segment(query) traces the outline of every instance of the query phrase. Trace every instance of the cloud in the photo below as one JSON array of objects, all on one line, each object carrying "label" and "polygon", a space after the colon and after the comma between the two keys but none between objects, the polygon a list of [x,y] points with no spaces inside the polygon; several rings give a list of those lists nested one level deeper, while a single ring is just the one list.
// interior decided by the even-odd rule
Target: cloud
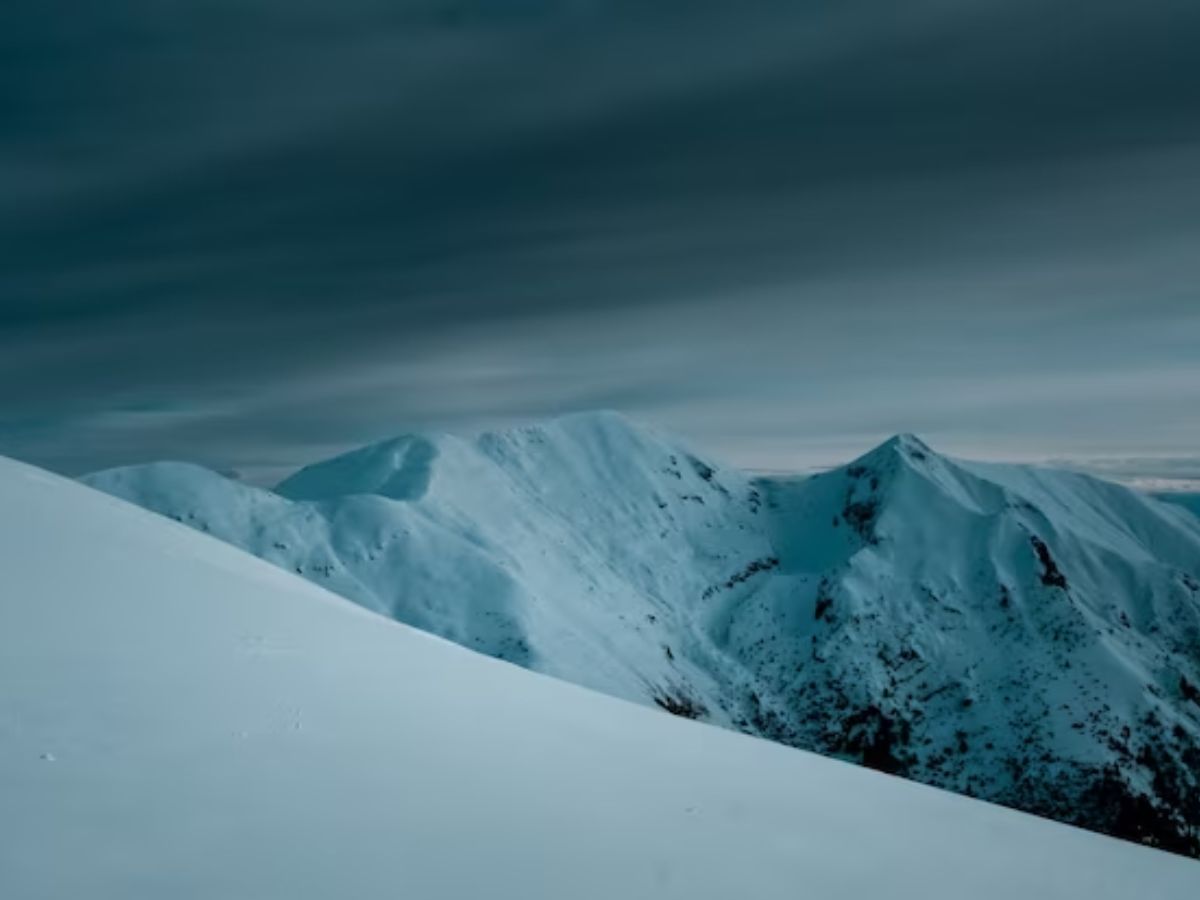
[{"label": "cloud", "polygon": [[[853,443],[884,428],[924,425],[983,444],[1007,434],[1030,444],[1181,446],[1200,436],[1178,424],[1193,396],[1144,373],[1188,370],[1200,329],[1195,313],[1200,229],[1200,75],[1192,61],[1200,24],[1196,4],[1000,0],[838,3],[574,2],[198,0],[169,9],[149,0],[119,0],[78,10],[52,2],[0,11],[0,80],[8,105],[0,132],[0,330],[0,449],[73,472],[145,455],[198,455],[211,464],[282,467],[320,449],[428,424],[464,428],[594,404],[640,410],[744,458],[783,461],[825,428]],[[1105,423],[1105,393],[1128,372],[1133,386]]]}]

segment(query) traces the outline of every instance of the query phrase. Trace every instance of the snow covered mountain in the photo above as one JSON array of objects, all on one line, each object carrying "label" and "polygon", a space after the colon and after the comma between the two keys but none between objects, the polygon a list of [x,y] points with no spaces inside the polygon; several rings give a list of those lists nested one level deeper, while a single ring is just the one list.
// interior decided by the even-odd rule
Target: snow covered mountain
[{"label": "snow covered mountain", "polygon": [[447,436],[412,436],[374,445],[302,470],[270,492],[238,483],[191,465],[164,463],[97,473],[87,483],[215,535],[372,609],[495,657],[622,697],[1083,826],[1188,854],[1200,852],[1200,523],[1186,511],[1082,474],[948,459],[909,435],[897,437],[843,468],[807,478],[751,478],[611,414],[588,414],[465,441]]},{"label": "snow covered mountain", "polygon": [[0,822],[0,880],[6,900],[141,898],[465,898],[791,898],[802,892],[824,898],[1058,898],[1191,900],[1200,881],[1199,864],[739,735],[666,716],[485,658],[363,611],[312,584],[202,535],[43,471],[0,460]]}]

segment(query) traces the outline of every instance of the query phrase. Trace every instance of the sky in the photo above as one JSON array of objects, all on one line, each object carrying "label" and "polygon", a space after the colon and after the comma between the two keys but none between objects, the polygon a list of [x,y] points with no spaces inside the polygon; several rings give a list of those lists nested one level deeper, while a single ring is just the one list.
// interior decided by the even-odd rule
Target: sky
[{"label": "sky", "polygon": [[158,458],[187,459],[263,481],[347,447],[413,430],[475,431],[586,408],[617,408],[747,468],[789,471],[844,460],[897,431],[914,431],[941,450],[989,458],[1087,460],[1134,477],[1200,473],[1200,10],[1194,0],[507,0],[14,0],[0,6],[0,452],[70,474]]}]

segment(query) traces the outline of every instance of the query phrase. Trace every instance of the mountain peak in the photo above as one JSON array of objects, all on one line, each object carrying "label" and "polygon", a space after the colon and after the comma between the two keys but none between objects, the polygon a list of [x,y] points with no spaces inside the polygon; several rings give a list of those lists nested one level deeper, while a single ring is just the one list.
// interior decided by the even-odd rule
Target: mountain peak
[{"label": "mountain peak", "polygon": [[911,432],[902,432],[893,436],[890,440],[901,446],[929,449],[928,445],[920,438],[915,434]]},{"label": "mountain peak", "polygon": [[881,447],[904,452],[918,459],[923,455],[934,455],[934,451],[926,443],[913,433],[903,432],[894,435],[882,444]]},{"label": "mountain peak", "polygon": [[599,410],[567,414],[544,422],[516,425],[483,433],[472,441],[441,433],[409,433],[357,448],[302,468],[275,486],[275,492],[291,500],[326,500],[354,494],[370,494],[406,501],[419,499],[429,490],[436,473],[448,465],[452,471],[472,467],[471,461],[481,450],[486,457],[533,459],[529,454],[530,446],[554,447],[565,457],[580,456],[587,447],[600,456],[623,457],[652,440],[652,433],[615,411]]},{"label": "mountain peak", "polygon": [[376,494],[397,499],[413,499],[422,495],[428,487],[433,465],[443,441],[442,437],[410,434],[377,442],[303,468],[278,484],[275,492],[293,500],[317,500],[349,494]]},{"label": "mountain peak", "polygon": [[542,438],[565,438],[574,442],[589,442],[599,440],[614,439],[626,442],[636,442],[644,440],[650,435],[650,431],[619,412],[607,409],[595,409],[568,413],[535,423],[499,429],[480,435],[479,442],[484,444],[513,441],[520,442],[533,434]]},{"label": "mountain peak", "polygon": [[910,464],[917,463],[925,463],[939,455],[915,434],[905,432],[894,435],[852,461],[846,468],[850,471],[868,469],[881,473],[892,470],[898,459],[906,461]]}]

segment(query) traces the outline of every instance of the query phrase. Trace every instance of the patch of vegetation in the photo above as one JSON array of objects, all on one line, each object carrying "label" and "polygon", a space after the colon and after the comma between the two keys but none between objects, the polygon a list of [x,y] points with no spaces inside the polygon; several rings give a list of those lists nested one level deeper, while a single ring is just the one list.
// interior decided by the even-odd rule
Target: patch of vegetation
[{"label": "patch of vegetation", "polygon": [[748,495],[748,505],[752,514],[757,514],[762,504],[761,494],[757,489],[751,488]]},{"label": "patch of vegetation", "polygon": [[678,685],[670,685],[657,689],[651,695],[656,705],[673,715],[695,720],[707,716],[708,711],[704,704],[694,698]]},{"label": "patch of vegetation", "polygon": [[1188,680],[1185,676],[1181,675],[1179,681],[1179,687],[1180,693],[1183,698],[1200,706],[1200,690]]},{"label": "patch of vegetation", "polygon": [[1037,535],[1031,535],[1030,540],[1042,568],[1040,579],[1043,585],[1068,590],[1068,585],[1065,575],[1060,571],[1047,546]]},{"label": "patch of vegetation", "polygon": [[1082,796],[1076,824],[1117,837],[1188,856],[1200,856],[1200,841],[1194,828],[1183,823],[1166,808],[1157,804],[1149,797],[1132,789],[1124,780],[1115,763],[1104,767]]},{"label": "patch of vegetation", "polygon": [[858,757],[864,766],[891,774],[905,774],[913,761],[903,750],[911,741],[911,726],[907,721],[888,714],[875,705],[871,704],[841,719],[841,733],[834,738],[832,750],[836,753]]},{"label": "patch of vegetation", "polygon": [[823,578],[818,587],[817,595],[814,610],[814,620],[819,621],[825,619],[827,613],[833,605],[833,598],[829,591],[828,581]]},{"label": "patch of vegetation", "polygon": [[873,528],[879,509],[877,500],[872,499],[865,501],[848,501],[842,511],[842,518],[861,537],[869,542],[874,542]]},{"label": "patch of vegetation", "polygon": [[744,568],[731,576],[724,582],[718,585],[713,585],[706,588],[702,595],[702,599],[708,599],[721,590],[729,590],[739,584],[747,581],[756,574],[778,568],[780,561],[776,556],[770,556],[753,560]]},{"label": "patch of vegetation", "polygon": [[688,456],[688,461],[697,475],[704,481],[720,493],[728,495],[727,489],[714,478],[716,473],[713,468],[696,457]]}]

